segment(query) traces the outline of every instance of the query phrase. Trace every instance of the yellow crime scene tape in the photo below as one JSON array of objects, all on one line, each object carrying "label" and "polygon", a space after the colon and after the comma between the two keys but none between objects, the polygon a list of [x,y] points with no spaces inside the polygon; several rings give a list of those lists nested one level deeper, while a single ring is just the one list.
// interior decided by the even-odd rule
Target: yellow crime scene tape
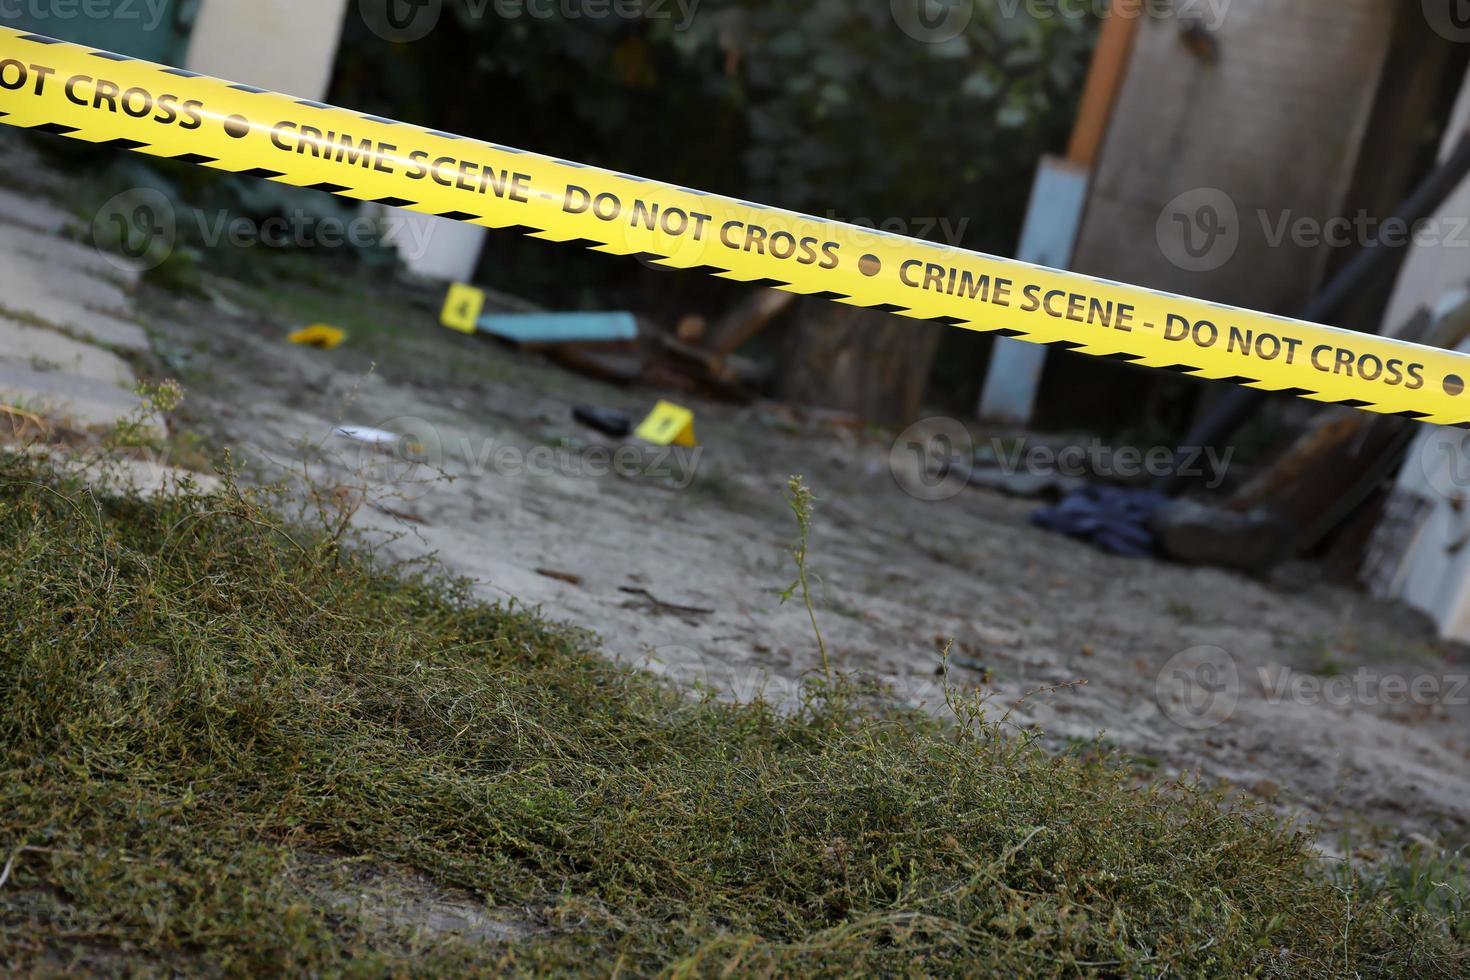
[{"label": "yellow crime scene tape", "polygon": [[1236,308],[875,231],[435,131],[0,27],[0,122],[522,234],[911,317],[1301,397],[1443,424],[1470,424],[1470,356]]}]

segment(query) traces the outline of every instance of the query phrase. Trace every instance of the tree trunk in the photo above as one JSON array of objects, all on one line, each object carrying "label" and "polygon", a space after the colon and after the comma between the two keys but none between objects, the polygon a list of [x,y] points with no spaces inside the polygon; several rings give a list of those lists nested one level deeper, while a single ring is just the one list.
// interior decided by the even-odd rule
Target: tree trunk
[{"label": "tree trunk", "polygon": [[917,417],[943,327],[879,312],[823,301],[807,300],[799,311],[778,381],[778,394],[786,402],[847,411],[875,423],[891,427],[908,424]]}]

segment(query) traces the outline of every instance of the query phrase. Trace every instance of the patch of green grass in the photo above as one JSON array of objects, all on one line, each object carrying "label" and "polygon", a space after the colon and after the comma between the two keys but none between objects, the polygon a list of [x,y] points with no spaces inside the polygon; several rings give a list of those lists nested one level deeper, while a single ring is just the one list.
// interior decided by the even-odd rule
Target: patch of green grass
[{"label": "patch of green grass", "polygon": [[1199,618],[1197,610],[1190,603],[1177,600],[1168,600],[1167,609],[1170,615],[1184,623],[1195,623]]},{"label": "patch of green grass", "polygon": [[1414,844],[1362,873],[1355,881],[1344,875],[1341,882],[1344,888],[1358,887],[1369,900],[1381,900],[1385,897],[1399,907],[1421,909],[1425,916],[1462,943],[1470,943],[1470,863],[1463,849],[1454,851]]},{"label": "patch of green grass", "polygon": [[[212,496],[186,490],[150,501],[95,495],[13,455],[0,465],[0,860],[0,968],[10,975],[84,969],[107,973],[265,975],[440,975],[461,972],[711,975],[990,974],[1023,976],[1457,974],[1467,954],[1437,918],[1321,866],[1304,836],[1255,806],[1228,808],[1222,797],[1181,781],[1142,786],[1117,760],[1053,756],[983,720],[978,702],[955,702],[961,724],[880,709],[825,679],[797,712],[698,698],[600,658],[584,636],[515,607],[478,602],[468,586],[282,525],[262,495],[230,485]],[[311,868],[344,860],[480,898],[523,923],[517,937],[469,941],[400,924],[424,886],[405,892],[393,915],[365,915],[326,895]]]}]

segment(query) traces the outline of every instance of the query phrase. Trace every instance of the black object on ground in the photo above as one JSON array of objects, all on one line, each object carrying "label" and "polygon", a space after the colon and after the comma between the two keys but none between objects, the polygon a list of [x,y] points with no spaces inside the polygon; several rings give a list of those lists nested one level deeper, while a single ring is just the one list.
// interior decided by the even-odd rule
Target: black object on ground
[{"label": "black object on ground", "polygon": [[626,413],[619,410],[583,405],[573,407],[573,418],[580,423],[615,438],[625,438],[632,430],[632,420]]}]

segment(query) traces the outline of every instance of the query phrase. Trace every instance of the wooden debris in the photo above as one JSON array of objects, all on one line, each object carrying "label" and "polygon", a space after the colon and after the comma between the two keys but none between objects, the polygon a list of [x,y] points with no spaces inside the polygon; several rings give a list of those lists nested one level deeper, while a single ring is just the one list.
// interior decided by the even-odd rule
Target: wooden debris
[{"label": "wooden debris", "polygon": [[581,586],[583,582],[582,577],[573,573],[546,568],[537,568],[535,570],[538,575],[577,586]]},{"label": "wooden debris", "polygon": [[726,355],[732,353],[764,330],[778,317],[792,307],[797,298],[796,294],[770,288],[754,291],[708,331],[704,345],[706,349],[720,355]]}]

